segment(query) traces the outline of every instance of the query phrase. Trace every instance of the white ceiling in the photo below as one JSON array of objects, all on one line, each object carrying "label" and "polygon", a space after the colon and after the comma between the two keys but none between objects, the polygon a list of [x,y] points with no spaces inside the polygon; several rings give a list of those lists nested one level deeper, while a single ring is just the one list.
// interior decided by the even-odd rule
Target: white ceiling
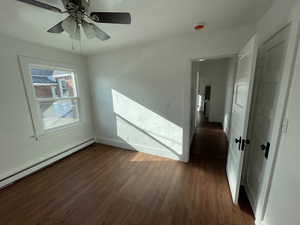
[{"label": "white ceiling", "polygon": [[[270,6],[273,0],[91,0],[91,11],[126,11],[131,13],[132,17],[132,25],[99,24],[99,27],[104,30],[112,36],[110,40],[103,42],[99,40],[88,40],[84,38],[81,44],[83,54],[92,54],[96,52],[138,43],[149,41],[187,32],[193,32],[193,27],[195,23],[202,21],[208,22],[208,30],[218,29],[254,23]],[[67,16],[54,13],[49,11],[24,4],[15,0],[1,0],[0,15],[0,33],[1,33],[32,42],[48,46],[71,51],[72,43],[66,34],[51,34],[46,32],[46,30],[60,21]],[[60,0],[40,0],[49,3],[53,5],[62,7]]]}]

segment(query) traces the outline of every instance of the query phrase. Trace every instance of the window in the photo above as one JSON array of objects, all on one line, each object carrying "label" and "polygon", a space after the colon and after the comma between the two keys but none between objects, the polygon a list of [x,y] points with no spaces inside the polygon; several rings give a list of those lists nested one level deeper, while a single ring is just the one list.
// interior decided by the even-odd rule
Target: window
[{"label": "window", "polygon": [[76,89],[75,76],[74,71],[59,69],[50,69],[42,66],[30,65],[32,85],[34,89],[36,102],[37,102],[41,119],[45,130],[64,126],[79,121],[78,102],[78,98]]},{"label": "window", "polygon": [[73,66],[52,64],[44,61],[27,57],[19,56],[25,88],[26,93],[26,97],[29,107],[33,128],[34,136],[37,138],[46,132],[58,129],[59,128],[65,128],[74,125],[80,121],[79,98],[76,77],[76,71]]}]

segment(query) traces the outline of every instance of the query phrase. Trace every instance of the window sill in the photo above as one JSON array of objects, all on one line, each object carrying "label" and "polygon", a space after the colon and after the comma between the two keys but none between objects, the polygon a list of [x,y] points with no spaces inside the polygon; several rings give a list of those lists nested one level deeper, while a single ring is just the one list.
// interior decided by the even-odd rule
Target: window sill
[{"label": "window sill", "polygon": [[82,126],[83,124],[83,122],[79,120],[73,123],[62,126],[49,129],[45,130],[41,133],[37,135],[37,139],[39,139],[46,136],[54,136],[61,135],[61,132],[68,133],[68,130],[76,129]]}]

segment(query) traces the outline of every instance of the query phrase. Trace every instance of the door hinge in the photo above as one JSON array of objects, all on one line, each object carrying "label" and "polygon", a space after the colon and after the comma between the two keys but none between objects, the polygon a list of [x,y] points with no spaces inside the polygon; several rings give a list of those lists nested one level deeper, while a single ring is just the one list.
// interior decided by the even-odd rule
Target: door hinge
[{"label": "door hinge", "polygon": [[281,132],[283,133],[287,133],[288,131],[288,126],[289,122],[287,118],[283,119],[281,127]]}]

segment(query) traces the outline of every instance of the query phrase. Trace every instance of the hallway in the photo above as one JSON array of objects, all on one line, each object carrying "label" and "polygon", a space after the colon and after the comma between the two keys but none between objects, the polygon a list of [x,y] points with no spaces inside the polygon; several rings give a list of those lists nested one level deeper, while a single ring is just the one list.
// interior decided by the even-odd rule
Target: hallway
[{"label": "hallway", "polygon": [[[218,195],[224,197],[218,201],[221,201],[222,208],[225,205],[227,205],[231,211],[237,213],[237,215],[241,216],[243,222],[241,224],[246,225],[254,225],[254,218],[250,204],[246,195],[245,190],[241,187],[240,193],[239,204],[238,206],[234,206],[231,199],[229,187],[226,175],[226,169],[227,151],[228,145],[226,136],[222,128],[221,124],[216,123],[212,123],[205,121],[201,121],[200,125],[198,126],[192,143],[190,155],[190,162],[193,164],[204,165],[206,170],[219,177],[218,183],[216,181],[217,188],[215,189]],[[232,220],[232,224],[239,224],[233,221]]]},{"label": "hallway", "polygon": [[203,161],[212,160],[219,160],[220,164],[226,162],[227,152],[227,143],[225,134],[222,129],[221,125],[217,123],[211,123],[204,121],[202,121],[196,131],[192,145],[191,150],[191,161],[198,161],[205,160]]}]

